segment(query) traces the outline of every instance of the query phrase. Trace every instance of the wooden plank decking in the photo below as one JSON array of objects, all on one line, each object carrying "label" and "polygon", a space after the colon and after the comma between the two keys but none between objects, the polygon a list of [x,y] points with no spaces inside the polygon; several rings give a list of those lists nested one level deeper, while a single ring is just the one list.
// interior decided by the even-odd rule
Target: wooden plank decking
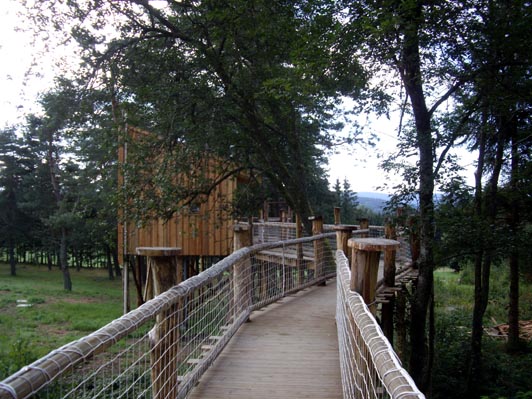
[{"label": "wooden plank decking", "polygon": [[223,398],[267,399],[278,398],[341,398],[342,394],[335,315],[336,299],[336,285],[334,281],[329,281],[326,286],[315,286],[280,301],[252,314],[250,322],[241,327],[219,357],[202,378],[189,397],[194,399]]}]

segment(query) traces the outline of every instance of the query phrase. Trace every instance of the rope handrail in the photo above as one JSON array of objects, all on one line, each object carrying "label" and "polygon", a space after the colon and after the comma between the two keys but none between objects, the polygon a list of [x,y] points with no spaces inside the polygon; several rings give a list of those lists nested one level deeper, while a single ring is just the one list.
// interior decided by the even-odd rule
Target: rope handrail
[{"label": "rope handrail", "polygon": [[400,361],[360,294],[350,290],[351,273],[348,260],[342,250],[336,252],[337,274],[337,312],[336,317],[337,323],[344,398],[375,398],[388,397],[396,399],[403,398],[414,398],[421,399],[425,396],[419,391],[411,377],[401,365]]}]

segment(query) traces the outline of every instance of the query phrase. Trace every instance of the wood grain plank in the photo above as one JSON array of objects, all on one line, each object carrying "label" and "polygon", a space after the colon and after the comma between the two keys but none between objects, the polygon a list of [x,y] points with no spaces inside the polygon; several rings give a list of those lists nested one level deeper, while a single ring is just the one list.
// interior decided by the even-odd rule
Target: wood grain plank
[{"label": "wood grain plank", "polygon": [[336,288],[334,283],[330,282],[324,287],[313,287],[293,296],[285,298],[261,311],[252,313],[251,323],[247,323],[240,329],[188,397],[192,399],[227,398],[341,398],[342,394],[336,326],[335,322]]}]

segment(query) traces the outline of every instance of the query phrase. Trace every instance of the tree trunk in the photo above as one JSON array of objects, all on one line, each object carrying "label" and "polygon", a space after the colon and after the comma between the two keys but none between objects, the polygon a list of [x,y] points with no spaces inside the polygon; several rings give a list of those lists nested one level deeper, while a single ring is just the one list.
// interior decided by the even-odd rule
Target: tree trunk
[{"label": "tree trunk", "polygon": [[47,262],[48,270],[50,271],[52,270],[53,262],[52,255],[50,251],[48,251],[47,254]]},{"label": "tree trunk", "polygon": [[17,264],[15,256],[14,242],[12,238],[8,238],[8,255],[10,267],[10,275],[12,276],[16,276],[16,264]]},{"label": "tree trunk", "polygon": [[519,182],[519,153],[516,135],[517,135],[517,129],[514,122],[512,125],[512,144],[511,159],[510,202],[509,229],[511,236],[509,260],[509,276],[510,280],[509,295],[508,326],[509,324],[507,347],[508,352],[518,351],[520,347],[519,330],[519,236],[520,214],[520,202],[518,198]]},{"label": "tree trunk", "polygon": [[105,245],[106,261],[106,263],[108,271],[109,280],[114,280],[115,276],[114,277],[114,272],[112,260],[111,249],[109,246],[110,245]]},{"label": "tree trunk", "polygon": [[416,6],[404,10],[404,19],[405,23],[402,27],[404,42],[400,61],[398,67],[407,93],[412,105],[416,129],[416,139],[419,152],[419,190],[420,212],[420,237],[419,276],[414,294],[411,311],[411,320],[410,333],[412,350],[410,356],[410,372],[418,387],[424,392],[430,391],[431,379],[431,366],[432,362],[427,346],[426,332],[428,312],[433,290],[433,275],[434,259],[433,248],[434,226],[434,210],[433,195],[434,187],[433,158],[433,144],[431,124],[431,115],[426,105],[423,89],[419,48],[419,38],[418,34],[423,17],[421,4],[417,2]]},{"label": "tree trunk", "polygon": [[68,291],[72,291],[72,284],[68,266],[67,253],[67,230],[63,227],[61,230],[60,251],[59,255],[60,265],[61,270],[63,274],[64,289]]},{"label": "tree trunk", "polygon": [[[475,261],[475,290],[472,327],[471,342],[471,355],[468,373],[468,381],[467,388],[469,397],[475,398],[479,396],[479,384],[482,371],[482,350],[483,318],[488,304],[489,294],[489,281],[495,243],[495,234],[493,230],[496,224],[497,208],[498,182],[503,163],[504,147],[504,131],[499,131],[497,137],[496,155],[492,165],[493,169],[486,193],[486,205],[484,213],[481,204],[477,203],[478,221],[480,225],[479,232],[480,250]],[[479,181],[483,175],[479,165],[484,165],[484,159],[480,159],[481,154],[484,158],[486,133],[482,132],[481,137],[483,147],[479,151],[479,164],[476,175],[477,183],[477,190],[482,187]],[[477,193],[477,201],[481,193]],[[480,221],[484,220],[485,224]]]},{"label": "tree trunk", "polygon": [[112,248],[113,266],[114,264],[115,275],[118,277],[122,277],[122,273],[120,267],[118,255],[118,249],[115,247]]}]

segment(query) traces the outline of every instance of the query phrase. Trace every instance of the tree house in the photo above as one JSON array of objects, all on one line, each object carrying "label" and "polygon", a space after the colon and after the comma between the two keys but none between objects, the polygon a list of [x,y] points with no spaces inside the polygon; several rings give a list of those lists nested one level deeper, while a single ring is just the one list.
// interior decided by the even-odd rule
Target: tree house
[{"label": "tree house", "polygon": [[[118,232],[118,250],[121,264],[130,263],[139,295],[150,280],[150,274],[147,266],[153,259],[148,262],[147,249],[174,249],[171,256],[177,256],[177,262],[173,262],[178,269],[175,274],[185,279],[200,272],[215,262],[231,253],[233,248],[233,228],[234,222],[231,205],[239,184],[246,184],[248,180],[244,173],[228,173],[227,164],[205,156],[197,166],[201,171],[203,178],[215,183],[208,193],[198,196],[198,200],[179,207],[179,211],[166,218],[156,218],[139,223],[119,221]],[[134,127],[127,127],[128,140],[139,141],[153,134]],[[131,161],[126,144],[119,147],[119,164],[124,165]],[[190,176],[185,176],[177,169],[174,178],[184,180],[191,180]],[[119,178],[119,184],[128,184],[122,174]],[[145,301],[153,294],[142,292],[142,296]],[[120,219],[124,221],[124,213],[128,209],[122,209]],[[233,171],[238,169],[233,165]]]}]

